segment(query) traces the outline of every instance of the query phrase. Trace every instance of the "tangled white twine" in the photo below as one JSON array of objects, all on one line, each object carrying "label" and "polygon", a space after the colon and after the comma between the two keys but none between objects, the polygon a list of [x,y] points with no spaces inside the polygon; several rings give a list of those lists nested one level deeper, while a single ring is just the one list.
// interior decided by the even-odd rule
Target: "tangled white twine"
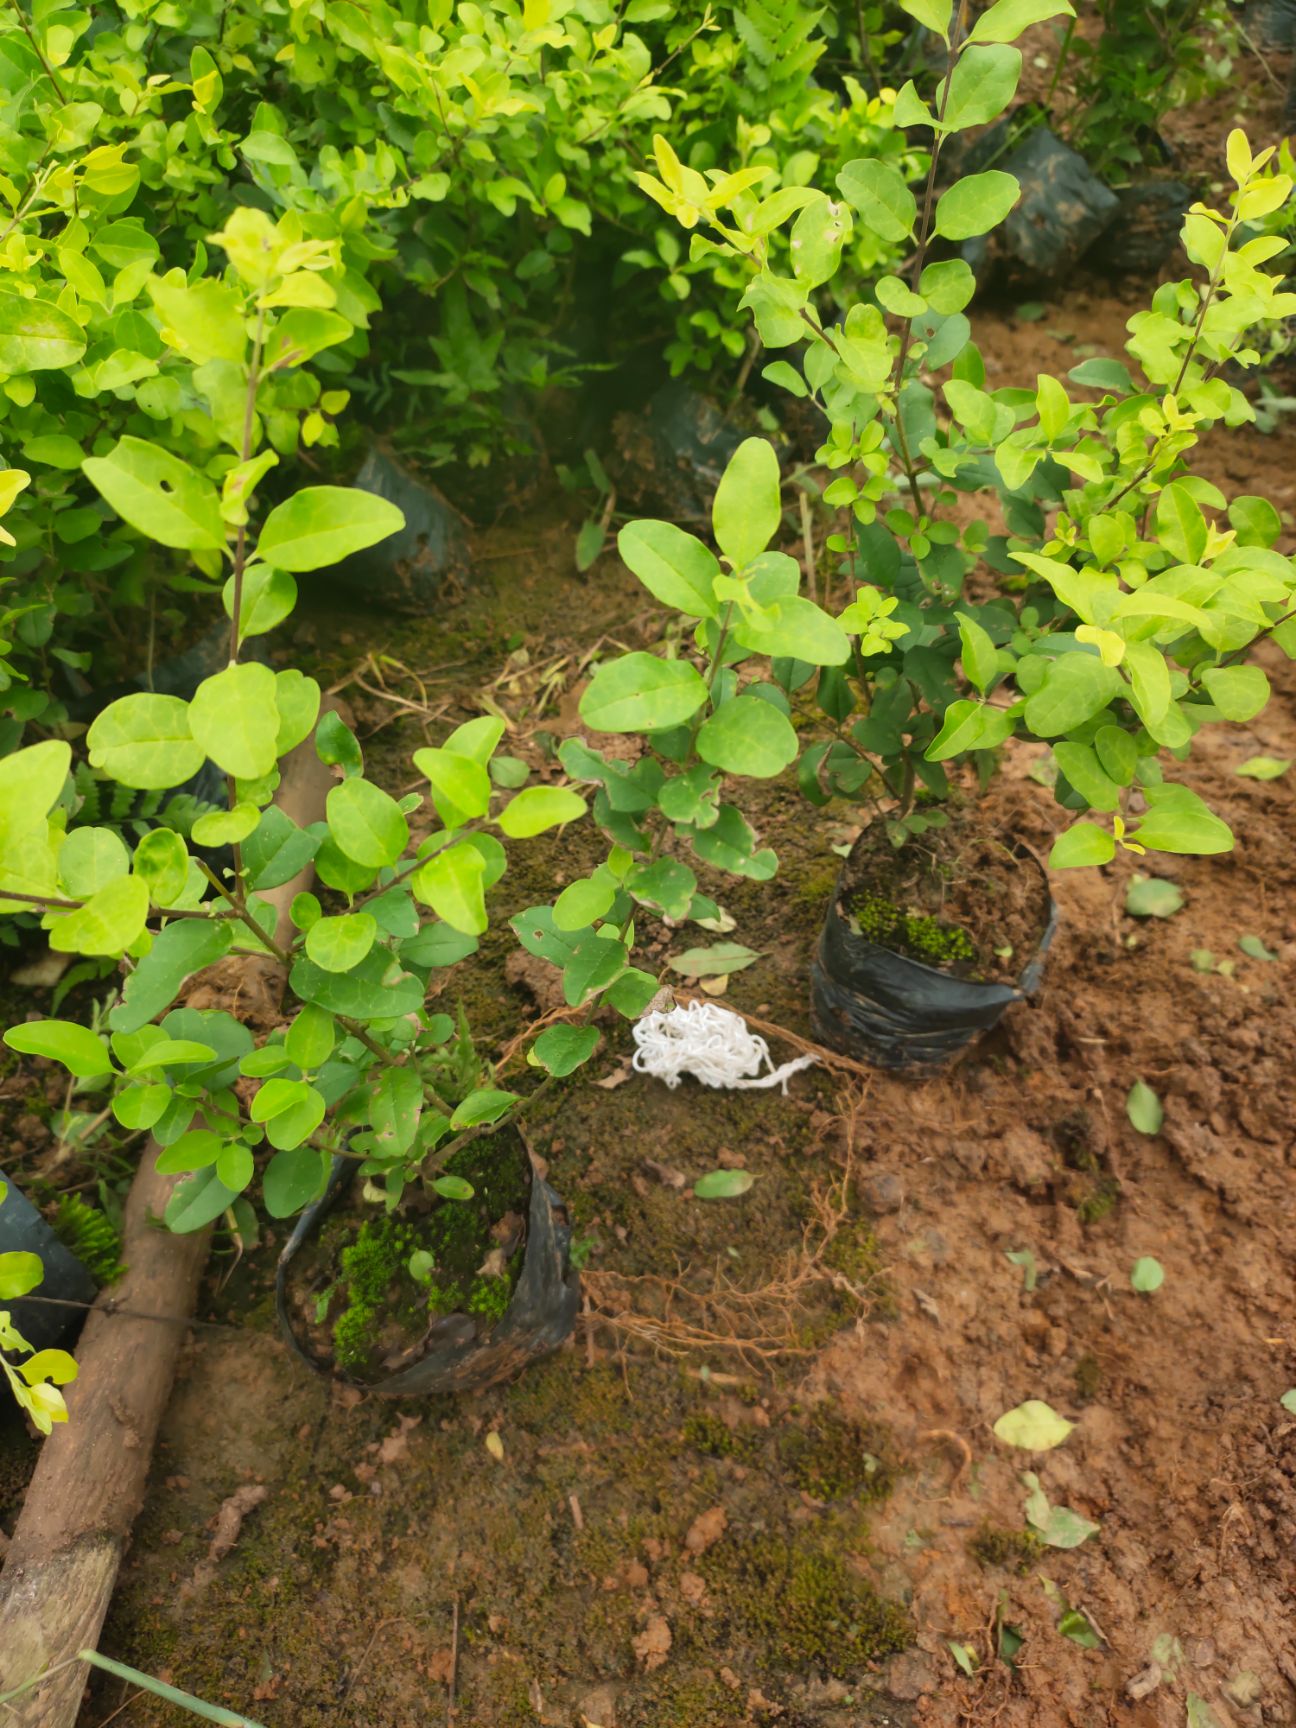
[{"label": "tangled white twine", "polygon": [[[633,1036],[637,1046],[632,1065],[636,1071],[662,1079],[669,1089],[675,1089],[686,1072],[708,1087],[720,1089],[763,1089],[778,1085],[786,1096],[788,1078],[819,1061],[814,1054],[803,1055],[774,1068],[765,1039],[751,1032],[740,1015],[719,1005],[694,1001],[665,1010],[648,1012],[634,1025]],[[762,1064],[771,1071],[761,1075]]]}]

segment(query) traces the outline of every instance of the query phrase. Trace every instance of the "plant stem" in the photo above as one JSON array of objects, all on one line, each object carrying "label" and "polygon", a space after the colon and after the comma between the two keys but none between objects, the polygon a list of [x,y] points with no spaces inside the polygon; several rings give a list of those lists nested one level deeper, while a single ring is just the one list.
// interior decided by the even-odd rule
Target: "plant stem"
[{"label": "plant stem", "polygon": [[[913,316],[904,319],[893,379],[893,390],[895,398],[894,425],[900,455],[916,516],[922,516],[922,509],[916,467],[912,459],[903,422],[901,400],[905,379],[905,370],[913,338]],[[918,245],[912,269],[914,292],[918,291],[930,245],[938,170],[944,135],[938,128],[934,133],[931,157],[919,226]],[[957,16],[951,27],[947,57],[947,66],[937,117],[943,122],[947,109],[967,7],[967,0],[959,0]]]},{"label": "plant stem", "polygon": [[18,0],[10,0],[11,7],[17,18],[20,26],[26,36],[46,75],[49,79],[60,101],[64,103],[68,102],[68,94],[42,49],[22,10]]},{"label": "plant stem", "polygon": [[[256,401],[261,380],[261,363],[264,341],[266,316],[264,308],[259,307],[246,388],[239,462],[244,463],[251,459],[255,422]],[[247,548],[247,528],[246,521],[237,528],[233,565],[233,587],[230,641],[230,662],[237,662],[240,648],[242,591]]]}]

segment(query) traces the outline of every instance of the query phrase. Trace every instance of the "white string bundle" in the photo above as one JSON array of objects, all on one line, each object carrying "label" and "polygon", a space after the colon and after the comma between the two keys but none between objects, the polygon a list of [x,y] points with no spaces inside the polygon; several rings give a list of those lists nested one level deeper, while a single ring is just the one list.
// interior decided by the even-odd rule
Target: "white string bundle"
[{"label": "white string bundle", "polygon": [[[765,1039],[751,1032],[740,1015],[714,1003],[692,1002],[646,1013],[632,1028],[636,1047],[632,1068],[663,1080],[669,1089],[676,1089],[683,1074],[691,1074],[705,1086],[718,1089],[763,1089],[779,1085],[786,1096],[788,1078],[818,1061],[814,1054],[803,1055],[774,1068]],[[761,1074],[762,1064],[771,1072]]]}]

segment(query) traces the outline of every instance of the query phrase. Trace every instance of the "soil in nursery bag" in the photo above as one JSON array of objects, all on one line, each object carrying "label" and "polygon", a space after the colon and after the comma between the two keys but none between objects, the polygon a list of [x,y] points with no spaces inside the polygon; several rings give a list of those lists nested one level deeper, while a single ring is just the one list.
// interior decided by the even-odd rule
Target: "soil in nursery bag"
[{"label": "soil in nursery bag", "polygon": [[15,1252],[33,1253],[41,1259],[44,1276],[31,1297],[5,1302],[15,1328],[36,1351],[56,1347],[78,1331],[84,1319],[84,1305],[92,1303],[97,1293],[96,1281],[78,1258],[60,1241],[53,1228],[10,1179],[0,1179],[5,1190],[0,1201],[0,1254]]},{"label": "soil in nursery bag", "polygon": [[419,615],[431,614],[447,587],[455,587],[468,575],[469,555],[461,521],[437,489],[377,444],[368,451],[352,484],[394,504],[404,513],[405,526],[383,540],[318,573],[315,582],[327,581],[381,609]]},{"label": "soil in nursery bag", "polygon": [[614,453],[608,465],[621,497],[640,508],[653,509],[680,523],[708,521],[712,496],[730,457],[750,430],[725,414],[716,402],[681,381],[672,381],[658,390],[641,409],[628,410],[615,418],[612,429]]},{"label": "soil in nursery bag", "polygon": [[999,1020],[1007,1006],[1034,988],[1053,931],[1054,914],[1043,869],[1020,847],[982,832],[973,812],[956,812],[948,827],[930,830],[897,851],[878,822],[867,828],[851,852],[829,909],[812,970],[812,1007],[817,1030],[831,1046],[885,1068],[928,1068],[952,1056]]},{"label": "soil in nursery bag", "polygon": [[1183,220],[1196,195],[1190,187],[1177,180],[1158,180],[1132,186],[1119,193],[1119,208],[1115,218],[1086,254],[1084,263],[1109,273],[1138,275],[1153,274],[1166,262],[1177,244]]},{"label": "soil in nursery bag", "polygon": [[487,1387],[561,1344],[574,1322],[579,1287],[568,1257],[569,1233],[559,1199],[533,1168],[519,1136],[507,1131],[472,1142],[451,1160],[443,1174],[462,1188],[462,1199],[408,1191],[398,1212],[366,1201],[347,1161],[338,1160],[326,1196],[301,1217],[279,1261],[278,1300],[281,1323],[293,1347],[314,1367],[384,1394],[417,1396]]},{"label": "soil in nursery bag", "polygon": [[1116,218],[1121,200],[1089,167],[1082,156],[1063,143],[1047,126],[1034,129],[1024,141],[994,164],[1017,177],[1021,186],[1021,197],[1003,225],[993,236],[967,242],[963,253],[983,283],[997,261],[1006,273],[1024,270],[1032,279],[1046,281],[1064,277]]}]

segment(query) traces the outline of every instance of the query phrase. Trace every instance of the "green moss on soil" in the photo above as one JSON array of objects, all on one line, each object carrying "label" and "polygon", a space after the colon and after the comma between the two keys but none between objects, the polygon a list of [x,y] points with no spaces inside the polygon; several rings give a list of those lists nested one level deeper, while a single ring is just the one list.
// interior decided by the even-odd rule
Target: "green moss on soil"
[{"label": "green moss on soil", "polygon": [[[361,1374],[373,1371],[380,1342],[394,1322],[416,1342],[431,1315],[467,1311],[494,1323],[507,1312],[522,1262],[522,1248],[515,1251],[504,1277],[481,1275],[479,1269],[492,1248],[491,1227],[507,1213],[525,1211],[529,1175],[525,1150],[517,1136],[505,1132],[472,1142],[446,1164],[447,1173],[462,1176],[472,1184],[475,1196],[469,1201],[439,1200],[426,1215],[403,1217],[384,1214],[364,1219],[356,1230],[353,1218],[337,1220],[322,1236],[321,1252],[336,1253],[340,1273],[329,1297],[337,1311],[331,1325],[334,1356],[343,1369]],[[415,1280],[409,1272],[410,1257],[417,1249],[431,1254],[434,1268],[427,1280]],[[343,1234],[355,1229],[354,1239],[339,1246]]]},{"label": "green moss on soil", "polygon": [[967,964],[976,959],[976,948],[966,930],[927,914],[908,912],[891,900],[867,890],[859,890],[846,903],[851,925],[860,936],[881,946],[937,967]]},{"label": "green moss on soil", "polygon": [[881,1428],[861,1426],[845,1419],[829,1408],[799,1413],[796,1423],[783,1429],[778,1436],[778,1457],[796,1486],[820,1500],[835,1500],[852,1494],[874,1502],[890,1495],[894,1479],[893,1467],[887,1462],[888,1438]]},{"label": "green moss on soil", "polygon": [[734,1694],[713,1675],[702,1671],[677,1672],[668,1668],[660,1677],[649,1681],[625,1707],[618,1706],[618,1723],[625,1722],[625,1728],[733,1728],[742,1706]]},{"label": "green moss on soil", "polygon": [[968,1551],[981,1566],[988,1568],[1002,1568],[1023,1575],[1029,1572],[1042,1550],[1043,1544],[1038,1534],[1028,1529],[1013,1529],[994,1525],[987,1522],[968,1540]]},{"label": "green moss on soil", "polygon": [[714,1413],[703,1411],[689,1415],[683,1426],[683,1439],[693,1450],[712,1458],[732,1458],[744,1463],[753,1461],[760,1456],[762,1449],[761,1430],[732,1428]]},{"label": "green moss on soil", "polygon": [[799,1674],[818,1667],[838,1679],[848,1679],[879,1658],[905,1648],[913,1637],[912,1625],[902,1606],[884,1599],[819,1533],[799,1532],[794,1535],[761,1534],[736,1542],[721,1542],[701,1563],[710,1589],[724,1604],[738,1638],[761,1652],[763,1661],[779,1660]]}]

